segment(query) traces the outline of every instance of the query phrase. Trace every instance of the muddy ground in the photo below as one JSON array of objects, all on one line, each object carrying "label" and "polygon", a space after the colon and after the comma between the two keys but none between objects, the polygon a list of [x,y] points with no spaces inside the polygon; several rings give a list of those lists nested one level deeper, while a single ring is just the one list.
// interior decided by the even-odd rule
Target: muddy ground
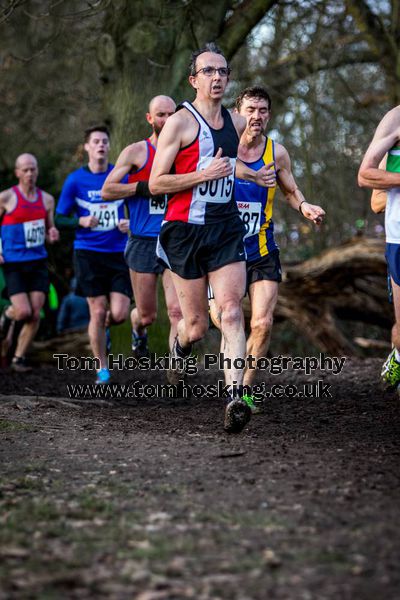
[{"label": "muddy ground", "polygon": [[[131,398],[100,400],[68,400],[66,383],[92,382],[92,374],[59,372],[52,366],[37,368],[32,374],[18,375],[6,369],[0,371],[0,419],[1,455],[0,506],[0,598],[81,599],[219,599],[370,600],[399,598],[400,582],[400,490],[399,483],[400,435],[400,400],[392,393],[382,391],[379,384],[380,359],[348,360],[340,376],[316,371],[310,377],[294,370],[267,380],[271,383],[299,384],[320,379],[331,386],[332,398],[275,398],[267,401],[265,413],[255,416],[241,435],[226,435],[222,429],[223,402],[215,400],[136,400]],[[119,373],[118,380],[150,380],[147,372]],[[194,377],[196,382],[215,381],[219,374],[201,372]],[[160,375],[151,375],[151,381],[161,381]]]}]

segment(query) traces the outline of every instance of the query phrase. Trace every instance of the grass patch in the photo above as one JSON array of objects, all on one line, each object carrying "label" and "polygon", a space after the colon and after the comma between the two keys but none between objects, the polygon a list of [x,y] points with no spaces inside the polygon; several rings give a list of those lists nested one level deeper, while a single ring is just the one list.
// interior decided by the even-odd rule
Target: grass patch
[{"label": "grass patch", "polygon": [[0,419],[0,433],[3,432],[8,432],[29,431],[33,429],[31,425],[10,420],[2,419]]}]

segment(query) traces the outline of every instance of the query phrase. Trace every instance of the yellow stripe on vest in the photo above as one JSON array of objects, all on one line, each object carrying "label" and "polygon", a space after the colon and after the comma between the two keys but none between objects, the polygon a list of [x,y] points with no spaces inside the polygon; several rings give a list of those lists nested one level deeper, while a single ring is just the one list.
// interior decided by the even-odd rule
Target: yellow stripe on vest
[{"label": "yellow stripe on vest", "polygon": [[[276,184],[274,187],[266,188],[267,200],[264,211],[265,221],[260,229],[259,236],[259,251],[261,256],[265,256],[269,253],[267,245],[267,229],[269,228],[272,217],[273,209],[273,202],[276,190]],[[274,154],[273,141],[267,137],[266,145],[264,153],[262,158],[265,165],[274,161]]]}]

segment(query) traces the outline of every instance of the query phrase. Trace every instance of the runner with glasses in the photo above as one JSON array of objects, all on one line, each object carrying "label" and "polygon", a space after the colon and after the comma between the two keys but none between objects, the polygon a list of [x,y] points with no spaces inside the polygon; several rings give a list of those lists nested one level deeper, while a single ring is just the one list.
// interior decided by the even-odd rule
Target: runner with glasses
[{"label": "runner with glasses", "polygon": [[[234,174],[266,187],[275,185],[273,162],[257,171],[249,169],[237,159],[239,140],[247,121],[239,115],[232,115],[221,105],[230,72],[225,57],[215,44],[207,44],[204,48],[194,53],[191,60],[189,82],[196,92],[194,103],[185,102],[179,106],[177,112],[168,119],[160,135],[149,183],[151,194],[169,194],[166,213],[159,237],[158,255],[171,270],[184,317],[179,323],[173,353],[183,359],[189,356],[193,343],[204,336],[208,328],[208,309],[207,286],[209,281],[213,288],[224,342],[223,349],[225,356],[232,359],[244,358],[246,346],[241,305],[245,290],[246,277],[245,268],[244,228],[233,196]],[[243,370],[233,367],[225,369],[225,379],[229,392],[224,424],[226,431],[234,433],[243,430],[251,415],[251,410],[242,397]]]}]

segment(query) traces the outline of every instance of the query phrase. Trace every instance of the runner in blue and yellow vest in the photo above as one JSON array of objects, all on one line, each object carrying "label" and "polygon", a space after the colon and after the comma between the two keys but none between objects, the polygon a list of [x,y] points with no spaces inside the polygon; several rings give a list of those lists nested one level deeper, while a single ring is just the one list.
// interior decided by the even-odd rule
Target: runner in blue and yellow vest
[{"label": "runner in blue and yellow vest", "polygon": [[46,264],[47,252],[45,246],[45,241],[52,243],[58,240],[59,234],[54,225],[54,197],[35,186],[39,172],[36,157],[27,153],[18,156],[15,165],[15,172],[19,184],[0,193],[0,217],[2,216],[1,236],[2,246],[0,257],[0,263],[3,267],[8,293],[11,303],[3,312],[0,318],[0,340],[5,340],[12,321],[23,321],[24,323],[19,335],[11,367],[18,372],[25,372],[32,369],[26,362],[26,353],[37,332],[40,321],[40,312],[44,304],[49,285],[48,269]]},{"label": "runner in blue and yellow vest", "polygon": [[[265,189],[252,182],[235,179],[235,198],[244,224],[246,228],[245,241],[247,256],[247,283],[251,306],[251,331],[247,343],[247,354],[256,357],[265,356],[268,349],[273,319],[273,314],[278,295],[278,284],[281,280],[281,267],[279,257],[279,249],[274,238],[273,209],[276,187]],[[248,167],[256,171],[274,161],[277,178],[277,184],[291,206],[303,216],[317,224],[320,223],[325,213],[321,207],[308,203],[297,186],[292,173],[289,155],[285,148],[264,135],[271,113],[271,98],[264,88],[256,86],[243,90],[236,102],[236,110],[247,119],[247,126],[240,140],[238,156]],[[245,374],[244,385],[251,385],[255,375],[255,369],[248,369]]]}]

